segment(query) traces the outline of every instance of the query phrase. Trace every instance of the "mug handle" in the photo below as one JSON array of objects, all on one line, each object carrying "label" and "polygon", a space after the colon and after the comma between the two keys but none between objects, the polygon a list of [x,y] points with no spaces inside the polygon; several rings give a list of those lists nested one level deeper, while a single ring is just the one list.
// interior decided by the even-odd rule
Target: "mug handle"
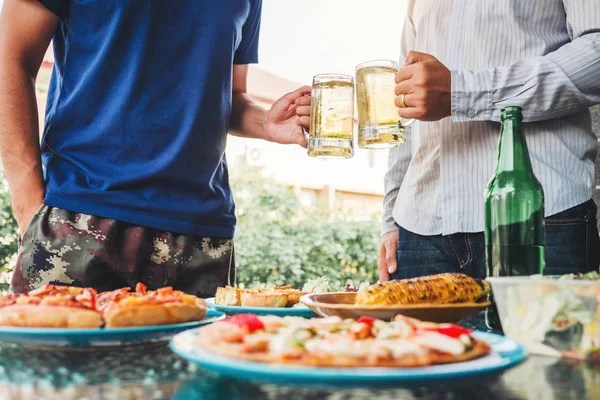
[{"label": "mug handle", "polygon": [[[309,130],[305,129],[307,128],[302,127],[302,129],[304,136],[307,141],[308,142],[310,138],[309,134]],[[304,94],[304,96],[312,96],[312,93],[306,93],[308,94]],[[312,105],[311,107],[311,114],[312,112]]]},{"label": "mug handle", "polygon": [[413,123],[417,120],[414,119],[402,119],[398,121],[398,127],[403,130],[407,128]]},{"label": "mug handle", "polygon": [[[403,130],[407,128],[416,121],[414,120],[416,119],[400,119],[398,122],[398,127]],[[397,71],[399,71],[407,64],[403,64],[403,65],[399,67]]]}]

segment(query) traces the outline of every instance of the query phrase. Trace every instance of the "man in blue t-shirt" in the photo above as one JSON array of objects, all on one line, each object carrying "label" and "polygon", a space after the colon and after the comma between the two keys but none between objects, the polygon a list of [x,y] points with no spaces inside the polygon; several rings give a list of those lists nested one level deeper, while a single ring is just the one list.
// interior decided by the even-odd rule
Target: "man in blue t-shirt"
[{"label": "man in blue t-shirt", "polygon": [[[6,0],[0,19],[0,150],[22,242],[11,288],[18,293],[49,283],[91,286],[99,290],[108,290],[143,282],[151,288],[169,286],[202,296],[214,295],[217,286],[235,282],[233,238],[235,224],[234,205],[229,185],[225,149],[227,132],[244,137],[259,138],[279,143],[306,145],[300,125],[308,125],[307,118],[296,115],[296,100],[311,92],[306,86],[279,99],[268,112],[253,103],[246,94],[247,64],[256,63],[262,0],[144,0]],[[44,130],[40,150],[34,81],[49,41],[53,40],[55,63],[49,90]]]}]

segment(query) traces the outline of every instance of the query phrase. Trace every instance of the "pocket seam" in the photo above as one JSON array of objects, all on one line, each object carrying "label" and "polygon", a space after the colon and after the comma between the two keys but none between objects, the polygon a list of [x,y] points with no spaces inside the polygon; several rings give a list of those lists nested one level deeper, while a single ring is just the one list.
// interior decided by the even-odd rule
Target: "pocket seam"
[{"label": "pocket seam", "polygon": [[448,240],[451,246],[454,253],[456,259],[458,260],[460,265],[460,269],[462,269],[466,263],[464,262],[458,253],[452,241],[452,237],[448,237]]},{"label": "pocket seam", "polygon": [[586,270],[588,270],[589,266],[589,255],[590,235],[590,212],[586,207],[586,214],[584,220],[585,220],[586,230],[586,244],[585,248]]}]

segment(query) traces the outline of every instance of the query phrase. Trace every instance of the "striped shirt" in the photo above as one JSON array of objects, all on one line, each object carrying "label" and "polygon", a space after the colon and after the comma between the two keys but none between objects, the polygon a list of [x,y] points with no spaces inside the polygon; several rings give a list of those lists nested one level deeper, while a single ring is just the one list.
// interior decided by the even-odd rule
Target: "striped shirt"
[{"label": "striped shirt", "polygon": [[600,0],[411,0],[403,31],[401,65],[409,49],[432,54],[452,71],[452,116],[436,122],[417,122],[410,127],[406,144],[390,151],[390,168],[385,178],[383,233],[396,229],[395,223],[412,232],[423,235],[450,234],[461,232],[481,232],[484,228],[483,192],[493,173],[500,130],[500,110],[507,106],[519,106],[524,109],[525,133],[534,171],[544,188],[546,216],[552,215],[592,199],[594,183],[594,164],[598,144],[592,130],[589,106],[600,103]]}]

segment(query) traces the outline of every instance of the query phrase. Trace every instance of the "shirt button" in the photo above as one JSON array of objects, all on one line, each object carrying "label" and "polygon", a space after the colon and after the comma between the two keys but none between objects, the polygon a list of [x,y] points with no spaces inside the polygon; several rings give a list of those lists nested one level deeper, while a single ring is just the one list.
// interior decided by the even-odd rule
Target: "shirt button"
[{"label": "shirt button", "polygon": [[475,117],[476,113],[476,111],[472,108],[470,109],[469,109],[467,114],[469,118],[471,118]]}]

